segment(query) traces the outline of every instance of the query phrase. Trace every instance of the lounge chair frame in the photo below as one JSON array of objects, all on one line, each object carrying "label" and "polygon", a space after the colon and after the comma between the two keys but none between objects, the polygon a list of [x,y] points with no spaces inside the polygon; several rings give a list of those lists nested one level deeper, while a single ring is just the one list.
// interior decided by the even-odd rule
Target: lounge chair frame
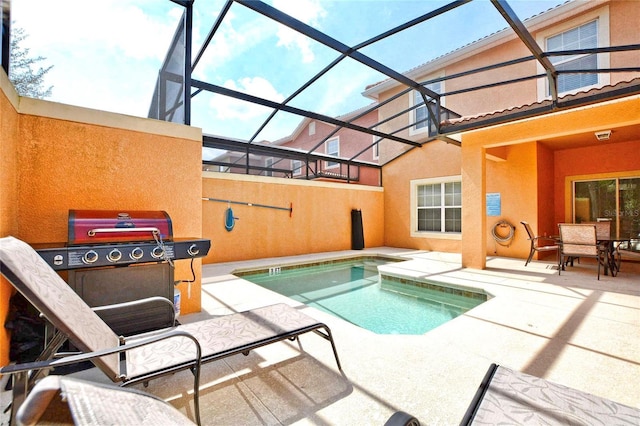
[{"label": "lounge chair frame", "polygon": [[[128,337],[118,336],[106,324],[29,245],[13,237],[0,238],[0,272],[39,311],[56,330],[54,338],[35,362],[2,367],[0,374],[14,374],[14,384],[12,414],[16,412],[28,393],[40,371],[90,360],[114,382],[127,386],[188,369],[194,374],[194,405],[196,421],[200,425],[199,404],[199,381],[201,365],[240,353],[248,355],[251,350],[285,340],[296,340],[302,334],[313,332],[330,342],[338,368],[342,370],[334,340],[328,326],[283,303]],[[67,339],[83,353],[58,359],[56,352]],[[229,330],[237,330],[231,337]]]},{"label": "lounge chair frame", "polygon": [[159,424],[169,424],[177,426],[194,426],[194,422],[170,404],[162,399],[142,391],[55,375],[45,377],[36,384],[16,414],[16,420],[18,425],[50,424],[65,424],[69,423],[93,426],[127,424],[134,424],[142,426],[155,426]]}]

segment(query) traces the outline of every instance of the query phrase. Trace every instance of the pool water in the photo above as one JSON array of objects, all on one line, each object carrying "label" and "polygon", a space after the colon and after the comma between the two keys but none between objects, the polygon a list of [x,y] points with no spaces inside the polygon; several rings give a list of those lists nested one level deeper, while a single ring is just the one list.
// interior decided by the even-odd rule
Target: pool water
[{"label": "pool water", "polygon": [[379,334],[407,334],[416,335],[423,334],[458,316],[486,300],[486,295],[470,297],[437,284],[414,283],[409,280],[380,276],[376,266],[389,263],[387,259],[365,258],[292,268],[274,267],[260,272],[236,274],[249,281],[288,297],[336,316],[364,328]]}]

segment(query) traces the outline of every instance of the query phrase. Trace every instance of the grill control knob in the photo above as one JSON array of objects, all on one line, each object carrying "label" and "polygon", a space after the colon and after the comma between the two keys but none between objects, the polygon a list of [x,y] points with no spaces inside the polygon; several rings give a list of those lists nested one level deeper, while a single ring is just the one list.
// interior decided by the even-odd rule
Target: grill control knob
[{"label": "grill control knob", "polygon": [[136,247],[131,251],[130,256],[132,260],[138,260],[142,258],[144,254],[143,250],[140,247]]},{"label": "grill control knob", "polygon": [[110,262],[115,262],[119,261],[122,257],[122,253],[121,251],[117,249],[113,249],[108,253],[107,258]]},{"label": "grill control knob", "polygon": [[162,247],[158,246],[156,246],[152,251],[151,253],[152,257],[156,258],[161,258],[164,254],[164,250]]},{"label": "grill control knob", "polygon": [[187,250],[187,253],[192,256],[194,256],[198,255],[200,251],[196,244],[192,244]]},{"label": "grill control knob", "polygon": [[82,259],[85,264],[90,264],[96,262],[98,259],[98,254],[97,252],[93,250],[89,250],[84,254]]}]

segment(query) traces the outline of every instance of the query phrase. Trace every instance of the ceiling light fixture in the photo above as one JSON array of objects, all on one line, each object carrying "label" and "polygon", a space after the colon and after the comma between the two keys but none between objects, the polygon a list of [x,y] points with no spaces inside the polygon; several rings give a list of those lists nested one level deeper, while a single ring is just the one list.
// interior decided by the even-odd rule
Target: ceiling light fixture
[{"label": "ceiling light fixture", "polygon": [[610,130],[607,130],[603,131],[595,132],[595,137],[596,137],[598,141],[605,141],[610,139],[612,131]]}]

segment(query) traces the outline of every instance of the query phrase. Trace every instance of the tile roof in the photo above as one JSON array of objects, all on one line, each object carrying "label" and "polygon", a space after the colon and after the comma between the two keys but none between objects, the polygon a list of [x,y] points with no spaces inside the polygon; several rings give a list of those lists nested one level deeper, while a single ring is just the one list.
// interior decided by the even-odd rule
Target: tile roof
[{"label": "tile roof", "polygon": [[497,122],[506,121],[511,118],[523,118],[566,108],[582,106],[594,103],[640,93],[640,78],[636,78],[628,81],[622,81],[615,84],[596,88],[592,88],[588,90],[566,95],[558,98],[558,104],[554,106],[551,99],[549,99],[520,106],[515,106],[501,110],[445,120],[441,123],[442,127],[442,131],[446,133],[448,127],[464,124],[482,123],[489,121],[493,124]]}]

